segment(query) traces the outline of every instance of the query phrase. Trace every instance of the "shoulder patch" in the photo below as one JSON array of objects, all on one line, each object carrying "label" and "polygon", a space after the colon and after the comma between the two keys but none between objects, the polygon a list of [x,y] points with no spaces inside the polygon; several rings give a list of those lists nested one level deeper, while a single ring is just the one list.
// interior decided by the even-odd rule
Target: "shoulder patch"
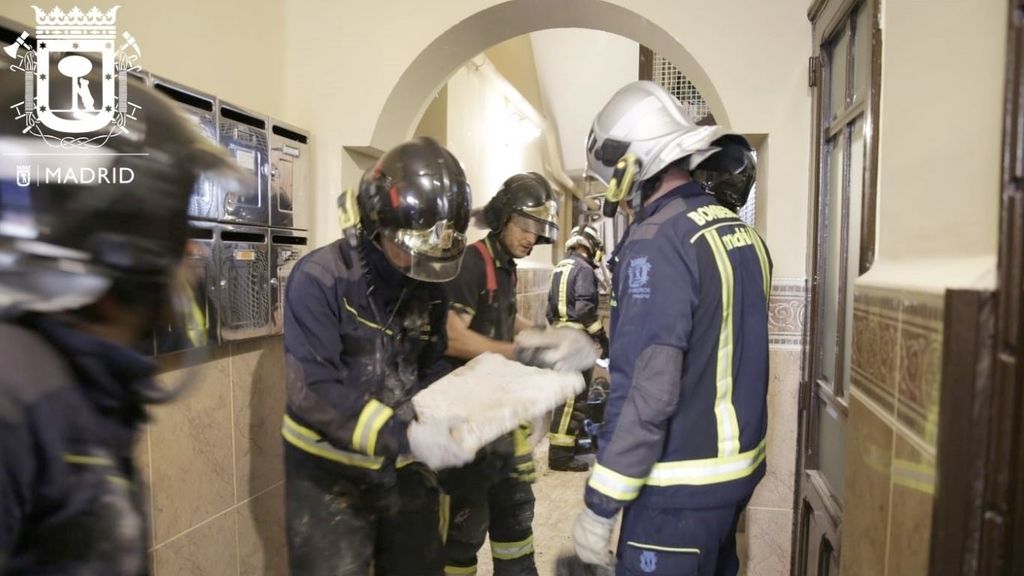
[{"label": "shoulder patch", "polygon": [[651,291],[650,286],[650,276],[653,266],[647,256],[639,256],[630,258],[627,267],[627,295],[637,299],[649,299]]}]

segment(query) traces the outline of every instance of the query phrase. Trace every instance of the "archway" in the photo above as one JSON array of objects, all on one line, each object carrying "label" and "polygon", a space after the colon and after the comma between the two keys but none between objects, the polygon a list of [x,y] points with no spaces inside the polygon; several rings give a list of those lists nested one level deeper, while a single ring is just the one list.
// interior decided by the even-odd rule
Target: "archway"
[{"label": "archway", "polygon": [[376,123],[370,144],[371,149],[385,150],[409,137],[433,96],[456,70],[468,60],[492,46],[509,39],[540,30],[556,28],[585,28],[608,32],[632,39],[663,55],[676,65],[699,90],[717,121],[727,128],[730,124],[727,112],[719,95],[703,68],[679,41],[658,25],[628,9],[602,0],[562,0],[555,2],[540,0],[511,0],[483,10],[463,20],[433,40],[407,68],[391,91]]}]

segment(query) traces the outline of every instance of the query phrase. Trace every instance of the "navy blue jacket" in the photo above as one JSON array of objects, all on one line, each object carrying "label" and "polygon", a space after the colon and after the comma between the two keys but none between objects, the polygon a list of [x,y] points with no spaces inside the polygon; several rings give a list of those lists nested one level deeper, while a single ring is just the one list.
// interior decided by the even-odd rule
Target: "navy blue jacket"
[{"label": "navy blue jacket", "polygon": [[442,285],[414,281],[393,268],[375,245],[364,240],[359,250],[350,246],[344,239],[308,253],[294,267],[287,282],[284,324],[284,340],[286,356],[287,414],[282,432],[285,440],[295,448],[340,465],[342,472],[373,477],[393,474],[396,457],[409,452],[406,428],[415,415],[410,401],[413,395],[443,373],[442,355],[447,345],[445,325],[447,301]]},{"label": "navy blue jacket", "polygon": [[139,392],[153,385],[154,363],[126,347],[80,332],[48,316],[27,316],[15,323],[0,323],[0,463],[0,574],[134,576],[147,573],[147,533],[141,487],[131,458],[137,427],[145,415]]},{"label": "navy blue jacket", "polygon": [[673,190],[647,207],[645,217],[630,226],[626,239],[616,249],[612,304],[610,365],[611,388],[600,436],[598,462],[587,484],[586,504],[598,514],[609,517],[637,497],[650,505],[668,507],[709,507],[738,503],[749,497],[764,472],[768,367],[768,300],[771,282],[771,260],[761,238],[732,212],[721,206],[697,184],[690,183]]},{"label": "navy blue jacket", "polygon": [[572,251],[553,270],[549,292],[546,319],[554,326],[575,326],[595,336],[604,330],[598,314],[599,299],[598,286],[594,262]]}]

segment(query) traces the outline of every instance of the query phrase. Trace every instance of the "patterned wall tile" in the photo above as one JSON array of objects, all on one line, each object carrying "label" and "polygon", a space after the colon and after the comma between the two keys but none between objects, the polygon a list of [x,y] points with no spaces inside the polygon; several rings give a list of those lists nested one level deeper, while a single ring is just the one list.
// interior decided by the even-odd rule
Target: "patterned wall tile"
[{"label": "patterned wall tile", "polygon": [[898,378],[898,400],[897,419],[928,445],[934,447],[936,443],[942,356],[944,298],[938,295],[905,293],[903,299],[903,310],[901,318],[900,359]]},{"label": "patterned wall tile", "polygon": [[896,385],[899,366],[900,320],[902,305],[898,292],[890,292],[858,288],[855,293],[853,319],[853,334],[851,370],[852,384],[889,413],[895,411]]},{"label": "patterned wall tile", "polygon": [[805,278],[778,278],[773,281],[771,298],[769,304],[769,341],[771,349],[780,349],[801,350],[804,345],[804,339],[808,299],[807,284]]}]

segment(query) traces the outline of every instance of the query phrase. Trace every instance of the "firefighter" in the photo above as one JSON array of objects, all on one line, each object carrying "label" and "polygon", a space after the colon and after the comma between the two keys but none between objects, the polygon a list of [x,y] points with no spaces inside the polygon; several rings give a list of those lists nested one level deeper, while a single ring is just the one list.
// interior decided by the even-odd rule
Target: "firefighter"
[{"label": "firefighter", "polygon": [[627,239],[617,247],[611,325],[611,387],[597,460],[585,491],[586,508],[573,528],[576,551],[582,561],[609,566],[613,561],[608,549],[615,516],[623,511],[615,568],[617,574],[734,575],[739,571],[734,535],[738,518],[765,471],[766,399],[768,380],[768,305],[772,262],[762,239],[721,202],[743,205],[754,178],[754,162],[746,141],[715,126],[697,127],[686,116],[681,105],[661,87],[649,82],[633,82],[616,93],[595,118],[587,145],[588,171],[609,184],[605,208],[621,202],[633,215]]},{"label": "firefighter", "polygon": [[291,573],[299,576],[390,575],[442,575],[444,559],[441,526],[444,511],[434,469],[463,464],[473,459],[455,443],[448,425],[419,423],[410,398],[443,373],[447,301],[442,282],[456,276],[462,258],[471,205],[470,188],[457,159],[429,137],[395,146],[363,175],[356,195],[345,193],[339,201],[345,237],[304,256],[294,267],[287,285],[284,335],[287,375],[287,410],[282,431],[285,443],[286,489],[286,525]]},{"label": "firefighter", "polygon": [[[524,173],[510,177],[483,209],[483,217],[491,233],[468,248],[463,266],[457,278],[447,284],[452,307],[448,315],[449,340],[447,353],[454,365],[459,365],[485,352],[495,352],[512,359],[523,359],[524,353],[513,343],[516,333],[531,327],[529,322],[517,316],[516,293],[516,260],[528,256],[536,244],[551,244],[557,237],[557,203],[549,183],[538,173]],[[531,484],[535,476],[529,427],[522,427],[485,448],[470,465],[443,473],[442,481],[451,498],[450,527],[446,545],[446,574],[463,575],[476,574],[477,554],[489,532],[496,576],[536,576],[532,535],[534,496]]]},{"label": "firefighter", "polygon": [[[163,319],[180,317],[202,322],[186,288],[183,259],[188,236],[186,214],[190,194],[200,181],[214,181],[230,189],[245,182],[228,159],[182,118],[172,102],[128,76],[127,92],[137,107],[114,137],[109,126],[76,135],[78,142],[103,142],[102,148],[66,149],[60,155],[13,114],[0,114],[0,343],[0,532],[0,574],[93,574],[135,576],[149,573],[147,555],[150,546],[143,487],[133,460],[133,444],[147,416],[147,405],[171,400],[181,388],[155,385],[156,363],[135,349]],[[0,101],[16,103],[24,99],[24,79],[5,71],[0,83]],[[71,91],[50,91],[50,105],[57,110],[72,108]],[[131,182],[81,178],[101,170],[134,175]],[[101,84],[98,68],[91,76],[96,85]]]},{"label": "firefighter", "polygon": [[[589,225],[581,225],[572,229],[566,242],[566,257],[555,268],[552,275],[547,310],[547,319],[550,324],[557,327],[567,326],[586,331],[601,348],[601,358],[607,358],[608,340],[598,314],[599,298],[597,277],[594,270],[601,261],[604,247],[596,229]],[[584,379],[587,385],[581,393],[554,412],[548,437],[550,444],[548,459],[550,469],[558,471],[587,471],[591,467],[585,455],[591,450],[578,441],[587,435],[584,424],[587,419],[594,420],[594,416],[588,412],[589,390],[593,369],[584,371]]]}]

